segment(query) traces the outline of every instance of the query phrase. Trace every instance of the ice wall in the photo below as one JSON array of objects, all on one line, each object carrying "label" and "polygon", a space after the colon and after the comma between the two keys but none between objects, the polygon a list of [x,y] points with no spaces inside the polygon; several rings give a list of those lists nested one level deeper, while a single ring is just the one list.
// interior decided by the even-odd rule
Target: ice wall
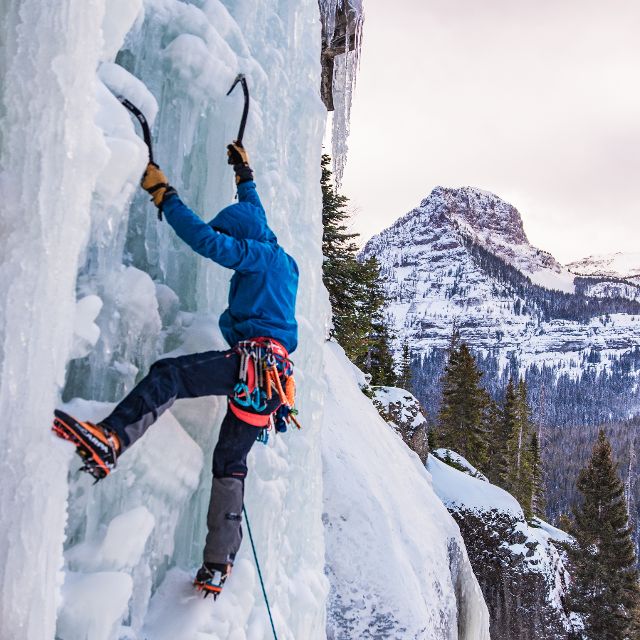
[{"label": "ice wall", "polygon": [[224,146],[236,135],[242,105],[240,91],[227,99],[224,94],[239,70],[247,74],[253,99],[245,140],[272,227],[300,265],[301,281],[298,309],[301,348],[295,354],[303,430],[254,449],[246,492],[247,504],[280,639],[324,637],[326,581],[323,572],[321,469],[318,435],[322,389],[318,388],[328,303],[321,286],[319,159],[326,115],[319,97],[320,24],[317,1],[146,0],[142,2],[62,0],[54,7],[30,0],[10,1],[2,25],[2,191],[0,281],[3,303],[0,313],[2,488],[0,492],[0,638],[112,640],[116,638],[262,638],[271,634],[248,545],[243,546],[233,578],[216,606],[193,596],[189,581],[200,556],[209,486],[210,457],[224,405],[216,399],[180,404],[122,459],[118,472],[93,488],[88,477],[80,474],[67,446],[47,432],[59,394],[80,417],[99,420],[159,355],[223,347],[215,320],[224,307],[229,273],[192,254],[157,217],[137,185],[147,157],[130,118],[95,74],[118,91],[131,92],[150,114],[158,105],[154,128],[156,158],[187,202],[207,219],[232,200],[235,189]]},{"label": "ice wall", "polygon": [[0,471],[0,638],[54,638],[64,532],[68,450],[53,443],[47,431],[58,388],[63,383],[65,362],[70,351],[75,314],[75,284],[79,255],[87,241],[91,197],[97,174],[107,161],[108,152],[94,119],[97,111],[95,69],[99,60],[103,1],[43,3],[37,0],[3,3],[0,39],[1,142],[0,281]]}]

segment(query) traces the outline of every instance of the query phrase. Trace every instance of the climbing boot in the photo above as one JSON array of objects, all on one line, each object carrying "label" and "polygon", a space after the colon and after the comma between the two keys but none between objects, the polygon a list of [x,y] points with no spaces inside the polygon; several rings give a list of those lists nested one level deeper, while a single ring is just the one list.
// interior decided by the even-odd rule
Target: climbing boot
[{"label": "climbing boot", "polygon": [[96,425],[90,422],[81,422],[61,411],[55,409],[52,430],[58,436],[75,444],[78,455],[83,459],[84,463],[82,470],[91,474],[97,481],[105,477],[115,468],[118,454],[120,450],[120,441],[116,434],[99,424]]},{"label": "climbing boot", "polygon": [[205,562],[199,570],[193,583],[197,590],[203,592],[205,598],[211,593],[215,600],[220,594],[226,579],[230,576],[232,564],[222,564]]}]

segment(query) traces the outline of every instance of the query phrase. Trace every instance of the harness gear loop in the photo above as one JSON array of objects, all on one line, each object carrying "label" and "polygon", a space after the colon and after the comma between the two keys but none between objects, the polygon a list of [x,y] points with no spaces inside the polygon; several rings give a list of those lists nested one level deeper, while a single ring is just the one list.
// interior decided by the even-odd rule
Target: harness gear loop
[{"label": "harness gear loop", "polygon": [[[300,425],[295,416],[295,383],[293,377],[293,365],[285,348],[277,341],[264,337],[258,337],[253,339],[241,341],[233,349],[240,357],[239,378],[229,399],[229,407],[233,414],[245,423],[264,429],[269,425],[272,416],[276,416],[275,425],[277,431],[286,431],[286,425],[292,421],[299,430]],[[279,406],[270,414],[263,414],[272,398],[274,389],[280,402]],[[267,439],[262,432],[258,438],[265,443]]]}]

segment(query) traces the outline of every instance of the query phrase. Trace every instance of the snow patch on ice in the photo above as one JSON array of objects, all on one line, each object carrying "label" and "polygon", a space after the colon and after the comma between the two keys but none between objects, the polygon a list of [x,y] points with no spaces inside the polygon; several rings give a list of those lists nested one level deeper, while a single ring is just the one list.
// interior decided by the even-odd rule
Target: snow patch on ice
[{"label": "snow patch on ice", "polygon": [[87,355],[95,345],[99,338],[100,334],[100,329],[95,321],[103,305],[102,301],[97,295],[89,295],[78,300],[76,304],[76,314],[74,326],[74,343],[69,358],[81,358]]},{"label": "snow patch on ice", "polygon": [[114,640],[121,622],[126,615],[128,602],[131,596],[133,585],[131,577],[123,572],[101,572],[90,574],[78,574],[67,571],[63,591],[63,597],[66,604],[59,615],[56,637],[62,640]]}]

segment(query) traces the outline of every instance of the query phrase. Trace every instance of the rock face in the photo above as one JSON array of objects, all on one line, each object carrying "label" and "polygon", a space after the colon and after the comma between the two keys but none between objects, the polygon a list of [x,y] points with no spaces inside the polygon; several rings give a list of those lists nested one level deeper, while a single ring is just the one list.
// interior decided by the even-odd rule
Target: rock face
[{"label": "rock face", "polygon": [[428,444],[428,424],[422,408],[418,400],[409,392],[403,389],[395,387],[378,386],[374,388],[374,395],[373,402],[382,418],[389,423],[400,436],[408,447],[418,454],[421,460],[426,463],[429,451]]},{"label": "rock face", "polygon": [[[571,619],[564,607],[565,594],[569,583],[563,552],[559,550],[558,543],[569,539],[567,535],[542,521],[536,521],[536,527],[527,524],[520,506],[511,495],[484,480],[472,477],[447,465],[433,456],[429,456],[427,468],[432,474],[434,489],[459,525],[474,572],[479,582],[490,613],[491,640],[565,640],[573,629]],[[457,454],[451,454],[458,465],[463,467],[469,464]]]},{"label": "rock face", "polygon": [[[607,420],[599,408],[606,404],[625,417],[636,412],[640,406],[636,384],[640,368],[640,304],[635,284],[609,276],[576,276],[557,262],[550,254],[532,246],[527,239],[518,210],[493,194],[472,188],[449,189],[438,187],[417,207],[367,243],[361,255],[378,258],[390,301],[389,314],[397,351],[405,340],[410,344],[414,361],[414,391],[431,415],[437,408],[437,395],[428,394],[437,387],[443,364],[442,352],[447,348],[454,324],[474,352],[479,356],[489,384],[503,377],[528,374],[532,399],[548,423]],[[580,405],[579,397],[599,398],[588,406]],[[617,393],[615,403],[600,401]],[[563,393],[555,393],[559,383]]]}]

